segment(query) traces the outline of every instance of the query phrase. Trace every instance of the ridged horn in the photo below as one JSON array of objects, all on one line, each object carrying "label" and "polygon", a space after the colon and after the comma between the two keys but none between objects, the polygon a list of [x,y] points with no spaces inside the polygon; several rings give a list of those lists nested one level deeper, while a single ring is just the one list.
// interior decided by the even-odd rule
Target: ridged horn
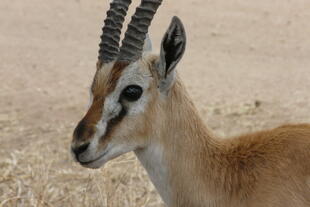
[{"label": "ridged horn", "polygon": [[122,43],[118,60],[120,61],[133,62],[139,59],[142,55],[144,43],[145,38],[152,20],[158,8],[161,4],[163,0],[142,0],[141,4],[137,9],[128,26],[128,28],[125,34],[125,37]]},{"label": "ridged horn", "polygon": [[107,13],[107,16],[104,22],[104,26],[102,29],[101,41],[99,45],[100,49],[99,50],[99,54],[98,61],[100,64],[107,63],[111,62],[117,58],[119,54],[119,44],[121,32],[123,24],[125,17],[127,14],[128,8],[132,1],[133,0],[115,0],[110,4],[110,8]]}]

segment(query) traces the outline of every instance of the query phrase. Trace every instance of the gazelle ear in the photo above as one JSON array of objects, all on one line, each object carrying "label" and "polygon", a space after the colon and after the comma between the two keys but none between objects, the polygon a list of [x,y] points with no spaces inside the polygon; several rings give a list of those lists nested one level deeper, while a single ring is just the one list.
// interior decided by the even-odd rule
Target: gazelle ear
[{"label": "gazelle ear", "polygon": [[146,34],[146,38],[144,42],[143,51],[143,55],[148,54],[146,53],[151,53],[152,51],[152,43],[150,38],[148,34]]},{"label": "gazelle ear", "polygon": [[159,87],[161,92],[168,91],[172,85],[174,81],[175,77],[175,69],[177,65],[181,59],[184,53],[186,45],[186,35],[184,27],[181,21],[178,17],[173,17],[170,25],[167,31],[162,40],[161,47],[160,57],[159,61],[157,65],[157,69],[159,74],[160,82]]}]

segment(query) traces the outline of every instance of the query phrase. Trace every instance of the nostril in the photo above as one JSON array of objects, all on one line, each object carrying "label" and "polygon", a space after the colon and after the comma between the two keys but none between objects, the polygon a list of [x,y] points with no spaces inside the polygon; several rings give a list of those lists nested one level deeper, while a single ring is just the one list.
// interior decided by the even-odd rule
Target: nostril
[{"label": "nostril", "polygon": [[88,148],[90,144],[88,143],[84,144],[80,146],[71,148],[73,149],[72,150],[76,156],[77,156],[82,153],[86,151]]}]

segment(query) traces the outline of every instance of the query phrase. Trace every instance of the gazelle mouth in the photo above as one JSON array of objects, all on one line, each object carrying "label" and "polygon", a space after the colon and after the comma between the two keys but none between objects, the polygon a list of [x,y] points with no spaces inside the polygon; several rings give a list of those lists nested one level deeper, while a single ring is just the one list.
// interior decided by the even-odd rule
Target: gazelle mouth
[{"label": "gazelle mouth", "polygon": [[103,154],[98,157],[97,158],[90,161],[85,162],[78,160],[81,165],[85,167],[89,167],[88,166],[102,160],[109,151],[110,150],[106,150]]}]

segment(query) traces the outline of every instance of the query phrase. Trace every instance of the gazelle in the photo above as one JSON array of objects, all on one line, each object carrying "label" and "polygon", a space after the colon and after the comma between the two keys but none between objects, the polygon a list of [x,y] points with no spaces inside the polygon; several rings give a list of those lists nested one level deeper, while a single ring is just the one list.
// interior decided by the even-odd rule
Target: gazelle
[{"label": "gazelle", "polygon": [[201,119],[176,72],[176,67],[185,50],[186,40],[184,28],[179,18],[174,17],[161,43],[161,51],[159,56],[151,54],[151,44],[147,35],[148,27],[162,0],[142,0],[128,27],[121,48],[119,48],[119,43],[122,25],[131,0],[114,0],[108,12],[101,39],[97,69],[91,88],[91,103],[87,113],[79,123],[74,132],[72,145],[72,149],[75,159],[83,166],[89,168],[100,168],[108,161],[127,152],[133,151],[147,171],[151,179],[165,203],[169,206],[178,207],[310,207],[310,125],[287,125],[274,129],[227,139],[219,139],[209,131]]}]

